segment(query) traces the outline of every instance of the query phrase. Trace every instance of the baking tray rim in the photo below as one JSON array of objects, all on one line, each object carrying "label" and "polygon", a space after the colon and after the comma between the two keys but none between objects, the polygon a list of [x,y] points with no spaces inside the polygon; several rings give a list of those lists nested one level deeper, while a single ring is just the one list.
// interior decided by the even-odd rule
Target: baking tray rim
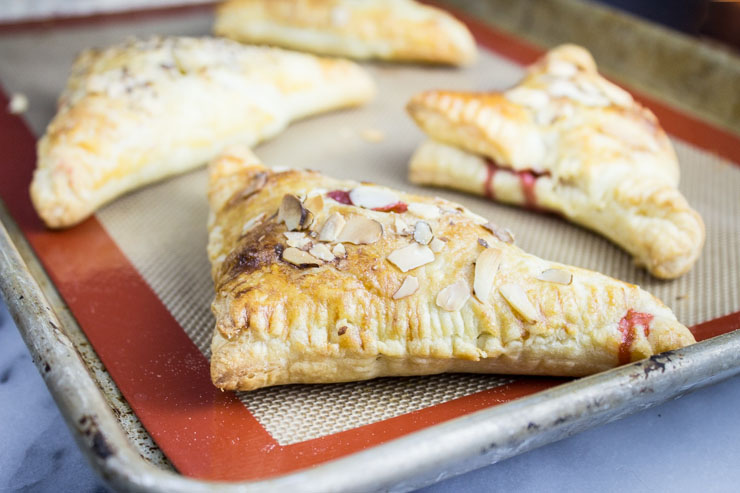
[{"label": "baking tray rim", "polygon": [[[98,473],[114,487],[129,491],[221,491],[282,491],[288,487],[296,491],[367,491],[381,489],[406,490],[428,484],[490,464],[657,404],[740,373],[740,331],[736,330],[690,346],[578,380],[444,422],[353,454],[306,469],[267,479],[226,483],[191,478],[153,466],[140,455],[126,435],[77,349],[71,341],[57,313],[65,305],[0,198],[0,290],[34,361],[81,449]],[[58,298],[60,306],[51,305],[49,297]]]},{"label": "baking tray rim", "polygon": [[[697,388],[712,384],[740,373],[740,331],[734,331],[688,347],[562,385],[438,424],[353,454],[306,469],[267,479],[227,483],[194,479],[154,466],[138,453],[81,354],[68,335],[67,329],[80,330],[73,318],[58,316],[67,307],[0,198],[0,290],[34,361],[81,449],[98,473],[115,488],[130,491],[280,491],[289,488],[299,491],[364,491],[381,489],[406,490],[428,484],[484,466],[649,407]],[[740,312],[716,320],[725,321],[733,329],[740,327]],[[182,7],[162,9],[165,14]]]}]

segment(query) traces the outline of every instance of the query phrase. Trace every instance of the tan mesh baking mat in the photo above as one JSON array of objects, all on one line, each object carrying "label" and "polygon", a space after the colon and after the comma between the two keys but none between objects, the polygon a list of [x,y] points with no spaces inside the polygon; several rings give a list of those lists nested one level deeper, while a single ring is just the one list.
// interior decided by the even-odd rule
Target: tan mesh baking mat
[{"label": "tan mesh baking mat", "polygon": [[[403,109],[410,96],[421,88],[442,87],[464,88],[502,86],[492,74],[505,74],[507,80],[516,79],[523,69],[502,58],[486,52],[475,67],[462,72],[452,70],[369,66],[379,85],[380,98],[366,107],[317,117],[298,123],[272,141],[254,149],[268,165],[285,165],[319,170],[334,176],[373,181],[402,189],[414,188],[462,202],[475,212],[512,229],[521,248],[546,258],[599,271],[647,288],[674,309],[678,318],[689,325],[740,310],[740,229],[735,218],[740,217],[740,171],[721,158],[674,139],[683,175],[681,189],[706,221],[707,239],[704,253],[690,274],[672,282],[658,281],[633,264],[630,256],[600,237],[560,219],[447,191],[412,187],[406,179],[407,157],[422,137]],[[197,345],[207,355],[213,324],[209,309],[213,295],[209,262],[205,255],[207,206],[205,198],[206,172],[202,170],[142,190],[117,201],[98,213],[98,219]],[[359,426],[499,385],[496,379],[457,375],[444,377],[445,384],[426,378],[392,384],[382,381],[338,387],[343,395],[363,396],[361,401],[339,399],[327,406],[327,390],[318,393],[314,387],[275,388],[240,395],[243,402],[280,444],[289,444]],[[285,401],[298,418],[286,421],[284,412],[276,412]],[[364,140],[367,133],[384,135],[380,142]],[[441,400],[437,394],[444,385],[450,388]],[[386,407],[390,399],[396,399],[392,408]]]},{"label": "tan mesh baking mat", "polygon": [[[197,171],[136,191],[102,209],[95,218],[67,233],[45,232],[30,212],[25,190],[33,165],[32,158],[18,157],[27,161],[3,194],[84,330],[145,425],[181,470],[198,477],[247,478],[251,472],[225,473],[240,440],[261,446],[266,458],[275,449],[315,458],[264,467],[261,475],[307,465],[377,443],[366,436],[376,433],[381,441],[455,415],[445,414],[413,424],[398,420],[405,416],[422,416],[419,411],[465,401],[463,396],[487,395],[475,405],[460,404],[461,413],[498,402],[497,388],[504,389],[517,379],[474,375],[447,375],[331,385],[269,388],[237,396],[251,414],[242,414],[228,399],[207,387],[207,363],[178,338],[183,331],[199,352],[207,356],[213,322],[209,307],[213,294],[206,251],[206,171]],[[658,281],[633,265],[630,256],[598,236],[555,217],[491,203],[485,199],[443,190],[430,190],[410,185],[406,179],[407,160],[423,136],[402,110],[411,95],[430,87],[466,90],[499,89],[512,85],[523,72],[514,49],[501,45],[508,58],[484,49],[476,66],[461,70],[432,67],[368,64],[379,86],[378,97],[366,107],[329,114],[298,122],[271,141],[254,149],[266,164],[316,169],[337,177],[371,181],[455,200],[515,232],[519,246],[545,258],[600,271],[643,287],[667,302],[686,325],[693,325],[740,310],[740,168],[721,156],[674,137],[673,141],[682,167],[681,189],[706,222],[707,242],[700,260],[690,273],[672,282]],[[209,14],[200,13],[140,23],[56,30],[0,36],[0,76],[9,91],[23,89],[32,103],[26,119],[38,136],[54,112],[53,101],[63,85],[73,54],[84,46],[109,44],[132,34],[162,33],[203,34],[209,30]],[[234,426],[250,415],[262,426],[251,426],[251,436],[237,435],[219,420]],[[218,457],[219,471],[203,467],[197,453]],[[193,415],[207,431],[208,440],[187,430]],[[190,390],[172,389],[171,383],[193,377],[194,381]],[[349,444],[343,448],[323,439],[338,434]],[[174,443],[186,443],[192,448],[186,458]],[[187,407],[190,395],[196,395],[201,408]],[[219,447],[213,447],[208,432],[222,437]],[[32,157],[32,142],[23,141],[23,151]],[[499,34],[486,42],[490,47],[502,42]],[[189,410],[167,407],[175,401]],[[351,430],[373,430],[364,434]]]}]

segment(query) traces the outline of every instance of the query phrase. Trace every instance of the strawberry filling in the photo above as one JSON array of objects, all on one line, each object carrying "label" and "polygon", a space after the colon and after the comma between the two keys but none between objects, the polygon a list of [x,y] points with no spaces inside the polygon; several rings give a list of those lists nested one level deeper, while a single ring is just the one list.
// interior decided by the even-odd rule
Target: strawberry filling
[{"label": "strawberry filling", "polygon": [[511,173],[517,175],[524,198],[524,205],[529,208],[537,210],[542,209],[537,204],[537,200],[535,190],[536,180],[542,176],[549,176],[549,172],[537,172],[533,170],[528,170],[514,171],[509,168],[503,167],[490,158],[486,158],[487,170],[487,174],[484,186],[485,188],[485,196],[492,200],[496,200],[496,196],[494,186],[494,180],[496,173],[500,172]]},{"label": "strawberry filling", "polygon": [[646,337],[650,334],[649,325],[654,316],[651,314],[640,312],[629,309],[626,315],[619,321],[618,329],[622,336],[622,339],[620,343],[618,355],[620,364],[625,364],[631,362],[631,347],[637,336],[636,330],[638,326],[641,326]]},{"label": "strawberry filling", "polygon": [[338,190],[329,191],[326,195],[330,198],[340,203],[347,205],[353,205],[350,195],[348,191]]},{"label": "strawberry filling", "polygon": [[408,206],[405,202],[398,202],[381,207],[371,209],[375,211],[386,212],[391,212],[402,213],[407,212]]}]

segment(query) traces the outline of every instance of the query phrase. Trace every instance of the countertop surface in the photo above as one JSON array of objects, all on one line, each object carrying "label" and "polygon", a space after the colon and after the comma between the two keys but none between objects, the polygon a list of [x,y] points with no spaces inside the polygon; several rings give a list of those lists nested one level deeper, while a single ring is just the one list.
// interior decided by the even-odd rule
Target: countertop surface
[{"label": "countertop surface", "polygon": [[[740,407],[740,376],[621,420],[602,426],[499,463],[431,486],[425,490],[430,492],[513,491],[523,492],[576,491],[624,492],[629,491],[736,491],[740,480],[740,424],[737,411]],[[78,449],[36,368],[4,304],[0,301],[0,441],[0,491],[59,492],[101,492],[108,491]]]},{"label": "countertop surface", "polygon": [[[491,466],[431,486],[424,491],[444,492],[471,491],[507,491],[530,492],[553,491],[704,491],[737,491],[740,480],[740,424],[737,410],[740,406],[740,376],[613,423],[596,428]],[[0,299],[0,445],[0,491],[65,492],[102,492],[109,491],[88,464],[76,445],[30,356],[4,305]],[[112,8],[125,3],[129,6],[144,4],[141,0],[123,2],[119,0],[63,2],[52,0],[34,2],[11,0],[0,12],[0,20],[8,21],[59,13],[85,13]],[[156,0],[160,3],[172,3],[176,0]]]}]

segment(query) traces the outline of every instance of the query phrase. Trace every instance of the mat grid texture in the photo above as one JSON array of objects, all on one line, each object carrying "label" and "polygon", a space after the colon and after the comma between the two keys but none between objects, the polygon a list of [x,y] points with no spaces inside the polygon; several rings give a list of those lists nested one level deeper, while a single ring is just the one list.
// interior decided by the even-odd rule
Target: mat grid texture
[{"label": "mat grid texture", "polygon": [[[672,307],[683,324],[691,325],[740,310],[740,230],[737,223],[740,213],[740,168],[714,155],[674,139],[682,170],[681,189],[706,222],[707,242],[701,257],[691,273],[671,282],[657,280],[633,265],[630,256],[601,237],[554,216],[543,215],[446,190],[430,190],[410,185],[405,177],[408,159],[422,136],[402,110],[410,95],[426,88],[476,89],[502,87],[514,82],[521,75],[521,67],[486,52],[477,66],[463,71],[415,67],[369,66],[379,85],[378,99],[366,107],[315,117],[296,124],[270,142],[257,147],[254,151],[269,165],[286,165],[316,169],[338,177],[370,181],[456,200],[498,224],[507,226],[516,233],[517,244],[527,251],[548,259],[589,268],[644,287]],[[205,248],[207,240],[206,170],[200,170],[145,188],[118,200],[98,213],[99,220],[201,351],[207,356],[214,323],[210,311],[213,290]],[[277,387],[239,395],[242,401],[279,444],[288,445],[369,424],[505,384],[512,379],[473,375],[446,375],[330,385]],[[381,142],[371,143],[361,137],[370,128],[384,136]]]}]

